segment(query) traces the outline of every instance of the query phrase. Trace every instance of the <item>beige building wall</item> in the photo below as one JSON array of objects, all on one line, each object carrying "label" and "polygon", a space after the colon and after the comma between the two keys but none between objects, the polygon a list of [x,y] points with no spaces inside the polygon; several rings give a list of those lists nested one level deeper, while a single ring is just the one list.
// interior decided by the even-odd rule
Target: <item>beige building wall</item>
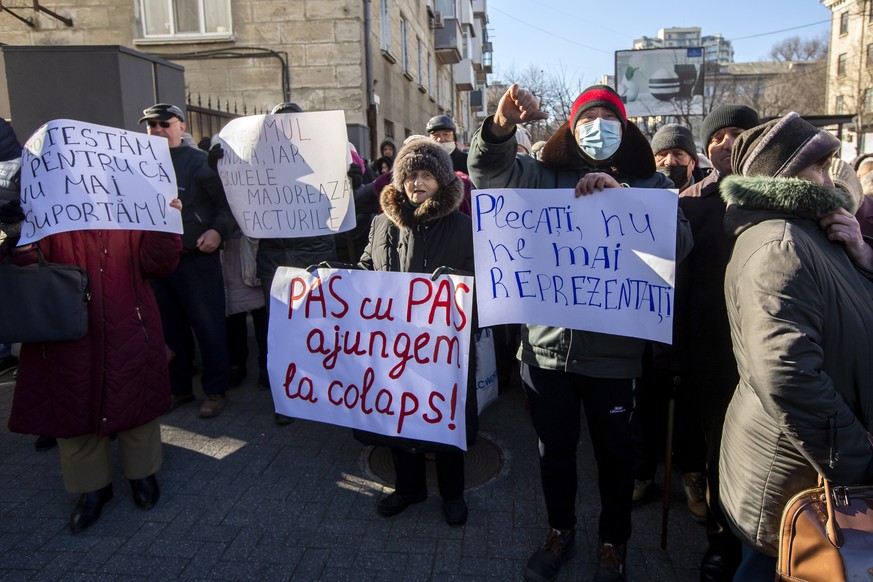
[{"label": "beige building wall", "polygon": [[[186,88],[193,102],[214,105],[220,100],[223,108],[240,114],[266,111],[284,99],[282,86],[283,64],[274,55],[261,58],[192,58],[190,53],[223,50],[245,54],[252,47],[286,56],[291,98],[306,110],[344,110],[349,125],[367,126],[368,95],[364,51],[364,3],[360,0],[231,0],[232,30],[221,39],[163,40],[144,38],[139,0],[43,0],[41,4],[73,22],[72,26],[30,8],[14,9],[21,17],[33,19],[33,28],[8,14],[0,13],[0,42],[12,45],[122,45],[184,65]],[[461,136],[470,136],[476,127],[465,127],[473,116],[458,111],[469,106],[468,93],[455,90],[451,64],[441,65],[435,56],[434,37],[426,3],[421,0],[390,0],[391,38],[389,51],[381,50],[380,0],[372,0],[370,7],[371,32],[370,53],[375,93],[379,102],[375,127],[377,144],[393,129],[393,136],[399,143],[408,133],[422,133],[429,117],[447,111],[458,119]],[[406,21],[408,64],[404,71],[400,36],[401,19]],[[419,66],[419,41],[422,55]]]}]

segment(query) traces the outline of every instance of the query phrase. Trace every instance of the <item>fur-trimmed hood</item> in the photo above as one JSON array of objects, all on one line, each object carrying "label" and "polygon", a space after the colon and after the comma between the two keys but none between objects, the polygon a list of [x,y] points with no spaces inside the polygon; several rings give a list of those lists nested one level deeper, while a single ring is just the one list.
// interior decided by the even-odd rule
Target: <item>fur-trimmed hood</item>
[{"label": "fur-trimmed hood", "polygon": [[768,210],[810,219],[816,219],[842,208],[852,212],[853,202],[851,195],[837,189],[823,186],[803,179],[792,178],[751,177],[732,175],[725,178],[721,183],[720,190],[722,198],[728,206],[736,205],[744,209]]},{"label": "fur-trimmed hood", "polygon": [[[621,143],[617,151],[603,167],[598,167],[598,171],[604,171],[621,180],[644,179],[651,177],[656,171],[654,156],[649,142],[635,124],[628,120],[627,125],[623,128]],[[540,161],[554,171],[569,171],[594,168],[593,161],[582,153],[568,123],[566,121],[546,143],[541,150]]]},{"label": "fur-trimmed hood", "polygon": [[404,192],[398,189],[392,184],[387,185],[382,191],[380,198],[380,204],[385,214],[399,229],[412,229],[416,224],[433,221],[449,215],[459,208],[464,198],[464,189],[463,182],[457,178],[446,186],[441,187],[432,197],[427,199],[417,208],[413,206]]}]

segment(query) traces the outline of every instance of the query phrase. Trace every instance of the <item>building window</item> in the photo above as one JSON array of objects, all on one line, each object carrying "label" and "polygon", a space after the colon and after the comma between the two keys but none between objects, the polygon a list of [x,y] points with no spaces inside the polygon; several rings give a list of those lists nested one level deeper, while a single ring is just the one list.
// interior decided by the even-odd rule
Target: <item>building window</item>
[{"label": "building window", "polygon": [[423,55],[423,44],[420,38],[417,38],[417,65],[418,81],[420,86],[423,86],[424,82]]},{"label": "building window", "polygon": [[392,121],[385,119],[384,122],[384,130],[386,138],[394,138],[394,125]]},{"label": "building window", "polygon": [[843,53],[838,56],[837,69],[837,77],[846,76],[847,53]]},{"label": "building window", "polygon": [[845,113],[845,96],[841,95],[836,97],[835,106],[835,114],[840,115]]},{"label": "building window", "polygon": [[433,56],[430,54],[428,54],[428,59],[427,82],[427,87],[429,91],[433,94]]},{"label": "building window", "polygon": [[143,17],[144,37],[152,37],[228,36],[232,34],[230,0],[140,0]]},{"label": "building window", "polygon": [[385,52],[390,52],[391,44],[391,17],[389,0],[380,0],[380,49]]},{"label": "building window", "polygon": [[839,34],[842,35],[848,34],[849,17],[849,13],[850,12],[846,11],[840,14],[840,27]]},{"label": "building window", "polygon": [[400,22],[401,64],[404,72],[409,72],[408,32],[408,24],[406,19],[401,17]]},{"label": "building window", "polygon": [[866,52],[866,66],[869,67],[873,66],[873,43],[867,45]]},{"label": "building window", "polygon": [[868,112],[873,112],[873,89],[867,88],[864,92],[864,111],[870,113]]}]

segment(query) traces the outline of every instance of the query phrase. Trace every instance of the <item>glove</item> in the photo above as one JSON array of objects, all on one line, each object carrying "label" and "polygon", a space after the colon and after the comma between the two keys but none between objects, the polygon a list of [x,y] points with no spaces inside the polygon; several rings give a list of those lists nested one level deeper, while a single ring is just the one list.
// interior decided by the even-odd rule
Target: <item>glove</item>
[{"label": "glove", "polygon": [[347,174],[351,182],[352,187],[353,191],[357,190],[361,186],[362,182],[362,170],[360,166],[356,163],[352,162],[349,167]]},{"label": "glove", "polygon": [[216,143],[208,152],[208,156],[207,161],[209,167],[215,171],[217,171],[218,160],[224,157],[224,153],[225,153],[220,144]]}]

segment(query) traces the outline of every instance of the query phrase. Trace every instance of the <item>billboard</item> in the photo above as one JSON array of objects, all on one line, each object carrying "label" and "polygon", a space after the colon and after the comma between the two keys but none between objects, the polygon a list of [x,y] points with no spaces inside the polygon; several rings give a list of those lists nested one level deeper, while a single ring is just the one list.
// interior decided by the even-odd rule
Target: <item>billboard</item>
[{"label": "billboard", "polygon": [[617,91],[624,101],[628,117],[640,117],[668,115],[703,115],[704,68],[704,49],[700,47],[675,48],[615,51],[616,70],[615,75]]}]

